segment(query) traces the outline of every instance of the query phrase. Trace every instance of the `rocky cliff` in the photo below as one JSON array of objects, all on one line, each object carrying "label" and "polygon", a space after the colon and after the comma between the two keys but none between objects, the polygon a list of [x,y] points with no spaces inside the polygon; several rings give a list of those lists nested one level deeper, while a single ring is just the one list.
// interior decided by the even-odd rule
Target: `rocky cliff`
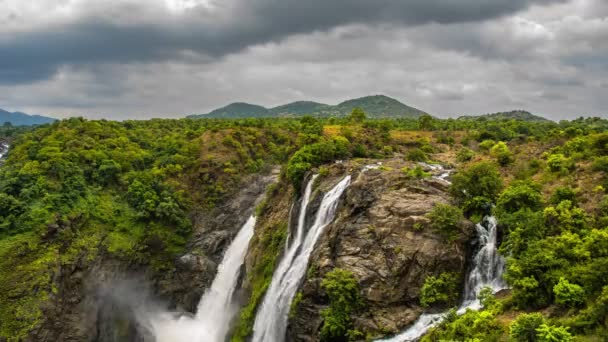
[{"label": "rocky cliff", "polygon": [[[240,190],[232,195],[214,210],[195,213],[193,237],[185,253],[177,258],[169,271],[159,272],[145,263],[129,263],[102,255],[92,261],[83,256],[76,264],[59,265],[52,272],[56,290],[48,305],[43,308],[44,321],[41,325],[33,328],[28,341],[84,341],[107,342],[130,341],[154,341],[147,334],[145,324],[136,318],[138,311],[170,308],[178,312],[194,312],[204,291],[212,281],[224,251],[231,240],[253,211],[268,185],[275,181],[277,175],[275,170],[270,174],[253,176],[245,180]],[[71,228],[67,226],[53,228],[65,232]],[[154,248],[153,240],[147,248]]]},{"label": "rocky cliff", "polygon": [[449,183],[434,177],[418,179],[407,176],[403,169],[416,166],[398,159],[391,159],[370,168],[360,161],[335,164],[328,168],[317,186],[317,199],[322,192],[336,183],[337,179],[347,173],[354,175],[354,181],[346,193],[337,218],[324,232],[310,261],[307,278],[302,285],[298,301],[291,316],[288,338],[294,341],[318,341],[322,320],[321,313],[328,305],[328,299],[320,285],[325,274],[336,267],[352,272],[359,284],[364,305],[353,317],[355,327],[369,336],[379,336],[394,333],[413,323],[422,311],[419,303],[420,291],[426,277],[444,272],[456,272],[464,278],[466,263],[466,247],[474,229],[470,222],[462,222],[462,231],[456,240],[449,242],[443,237],[430,229],[427,215],[435,204],[450,202],[446,191]]}]

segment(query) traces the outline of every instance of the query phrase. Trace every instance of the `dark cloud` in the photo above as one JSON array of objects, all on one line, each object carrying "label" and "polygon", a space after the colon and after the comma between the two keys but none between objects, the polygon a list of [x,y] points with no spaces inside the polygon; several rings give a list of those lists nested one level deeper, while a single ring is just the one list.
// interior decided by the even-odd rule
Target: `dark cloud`
[{"label": "dark cloud", "polygon": [[[306,0],[225,0],[214,9],[196,8],[178,16],[162,11],[147,12],[145,2],[116,5],[109,1],[105,12],[96,7],[98,12],[85,14],[71,21],[19,32],[0,34],[0,84],[26,83],[49,78],[62,66],[102,63],[135,63],[183,59],[191,53],[217,57],[241,51],[247,47],[272,41],[278,41],[294,34],[325,31],[338,26],[351,24],[416,25],[432,22],[445,24],[488,20],[522,10],[533,4],[546,4],[562,2],[564,0],[408,0]],[[144,20],[133,20],[139,13],[143,16]]]}]

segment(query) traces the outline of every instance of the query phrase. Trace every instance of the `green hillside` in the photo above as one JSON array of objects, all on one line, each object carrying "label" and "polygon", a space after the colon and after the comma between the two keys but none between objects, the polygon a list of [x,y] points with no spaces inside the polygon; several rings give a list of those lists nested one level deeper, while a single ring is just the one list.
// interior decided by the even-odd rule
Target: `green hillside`
[{"label": "green hillside", "polygon": [[334,107],[341,117],[347,115],[355,108],[362,108],[370,118],[396,118],[401,117],[416,118],[426,113],[418,109],[406,105],[392,98],[382,95],[374,95],[346,101]]},{"label": "green hillside", "polygon": [[205,117],[212,118],[247,118],[251,117],[255,118],[260,117],[268,117],[269,113],[267,109],[261,106],[240,102],[236,102],[215,110],[203,116]]},{"label": "green hillside", "polygon": [[207,114],[202,114],[187,116],[190,118],[230,118],[234,119],[241,118],[272,117],[295,117],[309,115],[320,117],[343,117],[349,115],[354,108],[362,108],[370,118],[417,118],[426,113],[420,110],[406,105],[392,98],[382,95],[375,95],[349,100],[336,105],[328,105],[311,101],[298,101],[268,109],[264,107],[257,105],[245,103],[235,103],[215,110]]},{"label": "green hillside", "polygon": [[497,120],[512,119],[531,122],[539,122],[550,121],[543,117],[532,114],[530,112],[522,110],[514,110],[516,111],[494,113],[490,114],[486,114],[478,116],[463,116],[458,119],[475,119],[484,118],[488,120]]},{"label": "green hillside", "polygon": [[268,111],[274,116],[292,116],[305,115],[313,113],[318,113],[326,111],[333,106],[329,105],[311,101],[298,101],[272,108]]}]

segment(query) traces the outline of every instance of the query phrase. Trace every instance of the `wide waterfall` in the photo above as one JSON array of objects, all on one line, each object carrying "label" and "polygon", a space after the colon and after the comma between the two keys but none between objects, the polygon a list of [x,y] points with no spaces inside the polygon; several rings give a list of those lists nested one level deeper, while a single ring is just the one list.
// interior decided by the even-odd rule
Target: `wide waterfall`
[{"label": "wide waterfall", "polygon": [[256,317],[253,338],[253,342],[281,342],[285,340],[288,316],[292,301],[306,271],[310,256],[318,239],[321,235],[325,227],[333,221],[340,197],[350,184],[351,177],[347,176],[323,197],[314,222],[307,232],[305,217],[314,178],[308,183],[301,205],[296,235],[273,275],[271,283]]},{"label": "wide waterfall", "polygon": [[[502,278],[504,270],[505,262],[504,258],[498,254],[497,245],[497,220],[492,215],[484,218],[483,222],[476,225],[477,238],[481,247],[474,257],[473,262],[473,267],[467,276],[463,301],[458,310],[459,315],[463,313],[468,309],[477,310],[481,308],[481,304],[477,298],[480,290],[486,287],[490,287],[495,293],[506,288]],[[415,341],[422,337],[429,329],[437,325],[443,321],[445,317],[445,313],[437,314],[423,314],[419,318],[412,326],[400,334],[391,338],[379,340],[386,342],[404,342]]]},{"label": "wide waterfall", "polygon": [[226,251],[215,278],[210,288],[206,291],[198,305],[197,312],[194,317],[183,316],[176,319],[173,315],[166,313],[150,319],[151,330],[157,342],[224,342],[232,320],[238,309],[238,305],[233,302],[233,297],[238,284],[239,273],[247,252],[250,239],[253,235],[256,221],[255,217],[251,216],[241,229]]}]

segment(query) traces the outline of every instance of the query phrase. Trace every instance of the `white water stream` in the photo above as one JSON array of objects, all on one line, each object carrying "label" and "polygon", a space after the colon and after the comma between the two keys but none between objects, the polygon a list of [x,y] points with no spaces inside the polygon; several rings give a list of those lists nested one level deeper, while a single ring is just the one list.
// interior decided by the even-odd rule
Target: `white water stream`
[{"label": "white water stream", "polygon": [[307,185],[301,205],[297,229],[295,237],[274,273],[270,286],[257,313],[254,327],[253,342],[283,342],[285,338],[288,316],[292,301],[306,271],[309,259],[317,241],[326,226],[333,221],[340,197],[350,184],[351,177],[347,176],[331,190],[325,194],[316,215],[315,221],[307,232],[305,218],[313,182],[315,178],[311,179]]},{"label": "white water stream", "polygon": [[151,330],[157,342],[224,342],[232,320],[238,309],[238,305],[232,301],[238,282],[240,269],[244,262],[250,240],[253,235],[256,221],[255,217],[251,216],[239,232],[228,248],[220,265],[216,276],[211,286],[206,291],[198,305],[197,312],[194,317],[182,316],[176,319],[173,314],[168,313],[160,314],[150,320]]},{"label": "white water stream", "polygon": [[0,146],[0,159],[2,159],[8,151],[9,149],[9,145],[5,143],[1,143]]},{"label": "white water stream", "polygon": [[[490,287],[495,293],[507,287],[502,278],[505,266],[505,261],[503,257],[498,254],[497,245],[497,220],[492,215],[484,218],[483,222],[476,225],[476,230],[478,242],[481,247],[473,259],[473,267],[467,276],[463,301],[457,312],[461,314],[465,313],[467,309],[477,310],[481,309],[481,305],[478,299],[479,292],[485,287]],[[393,337],[385,339],[377,340],[384,342],[405,342],[416,341],[428,332],[428,330],[440,324],[445,318],[446,312],[435,314],[422,314],[415,323],[403,332]],[[450,174],[450,170],[446,170],[440,165],[420,163],[423,166],[429,167],[431,170],[441,172],[438,176],[433,177],[451,183],[446,179]]]}]

